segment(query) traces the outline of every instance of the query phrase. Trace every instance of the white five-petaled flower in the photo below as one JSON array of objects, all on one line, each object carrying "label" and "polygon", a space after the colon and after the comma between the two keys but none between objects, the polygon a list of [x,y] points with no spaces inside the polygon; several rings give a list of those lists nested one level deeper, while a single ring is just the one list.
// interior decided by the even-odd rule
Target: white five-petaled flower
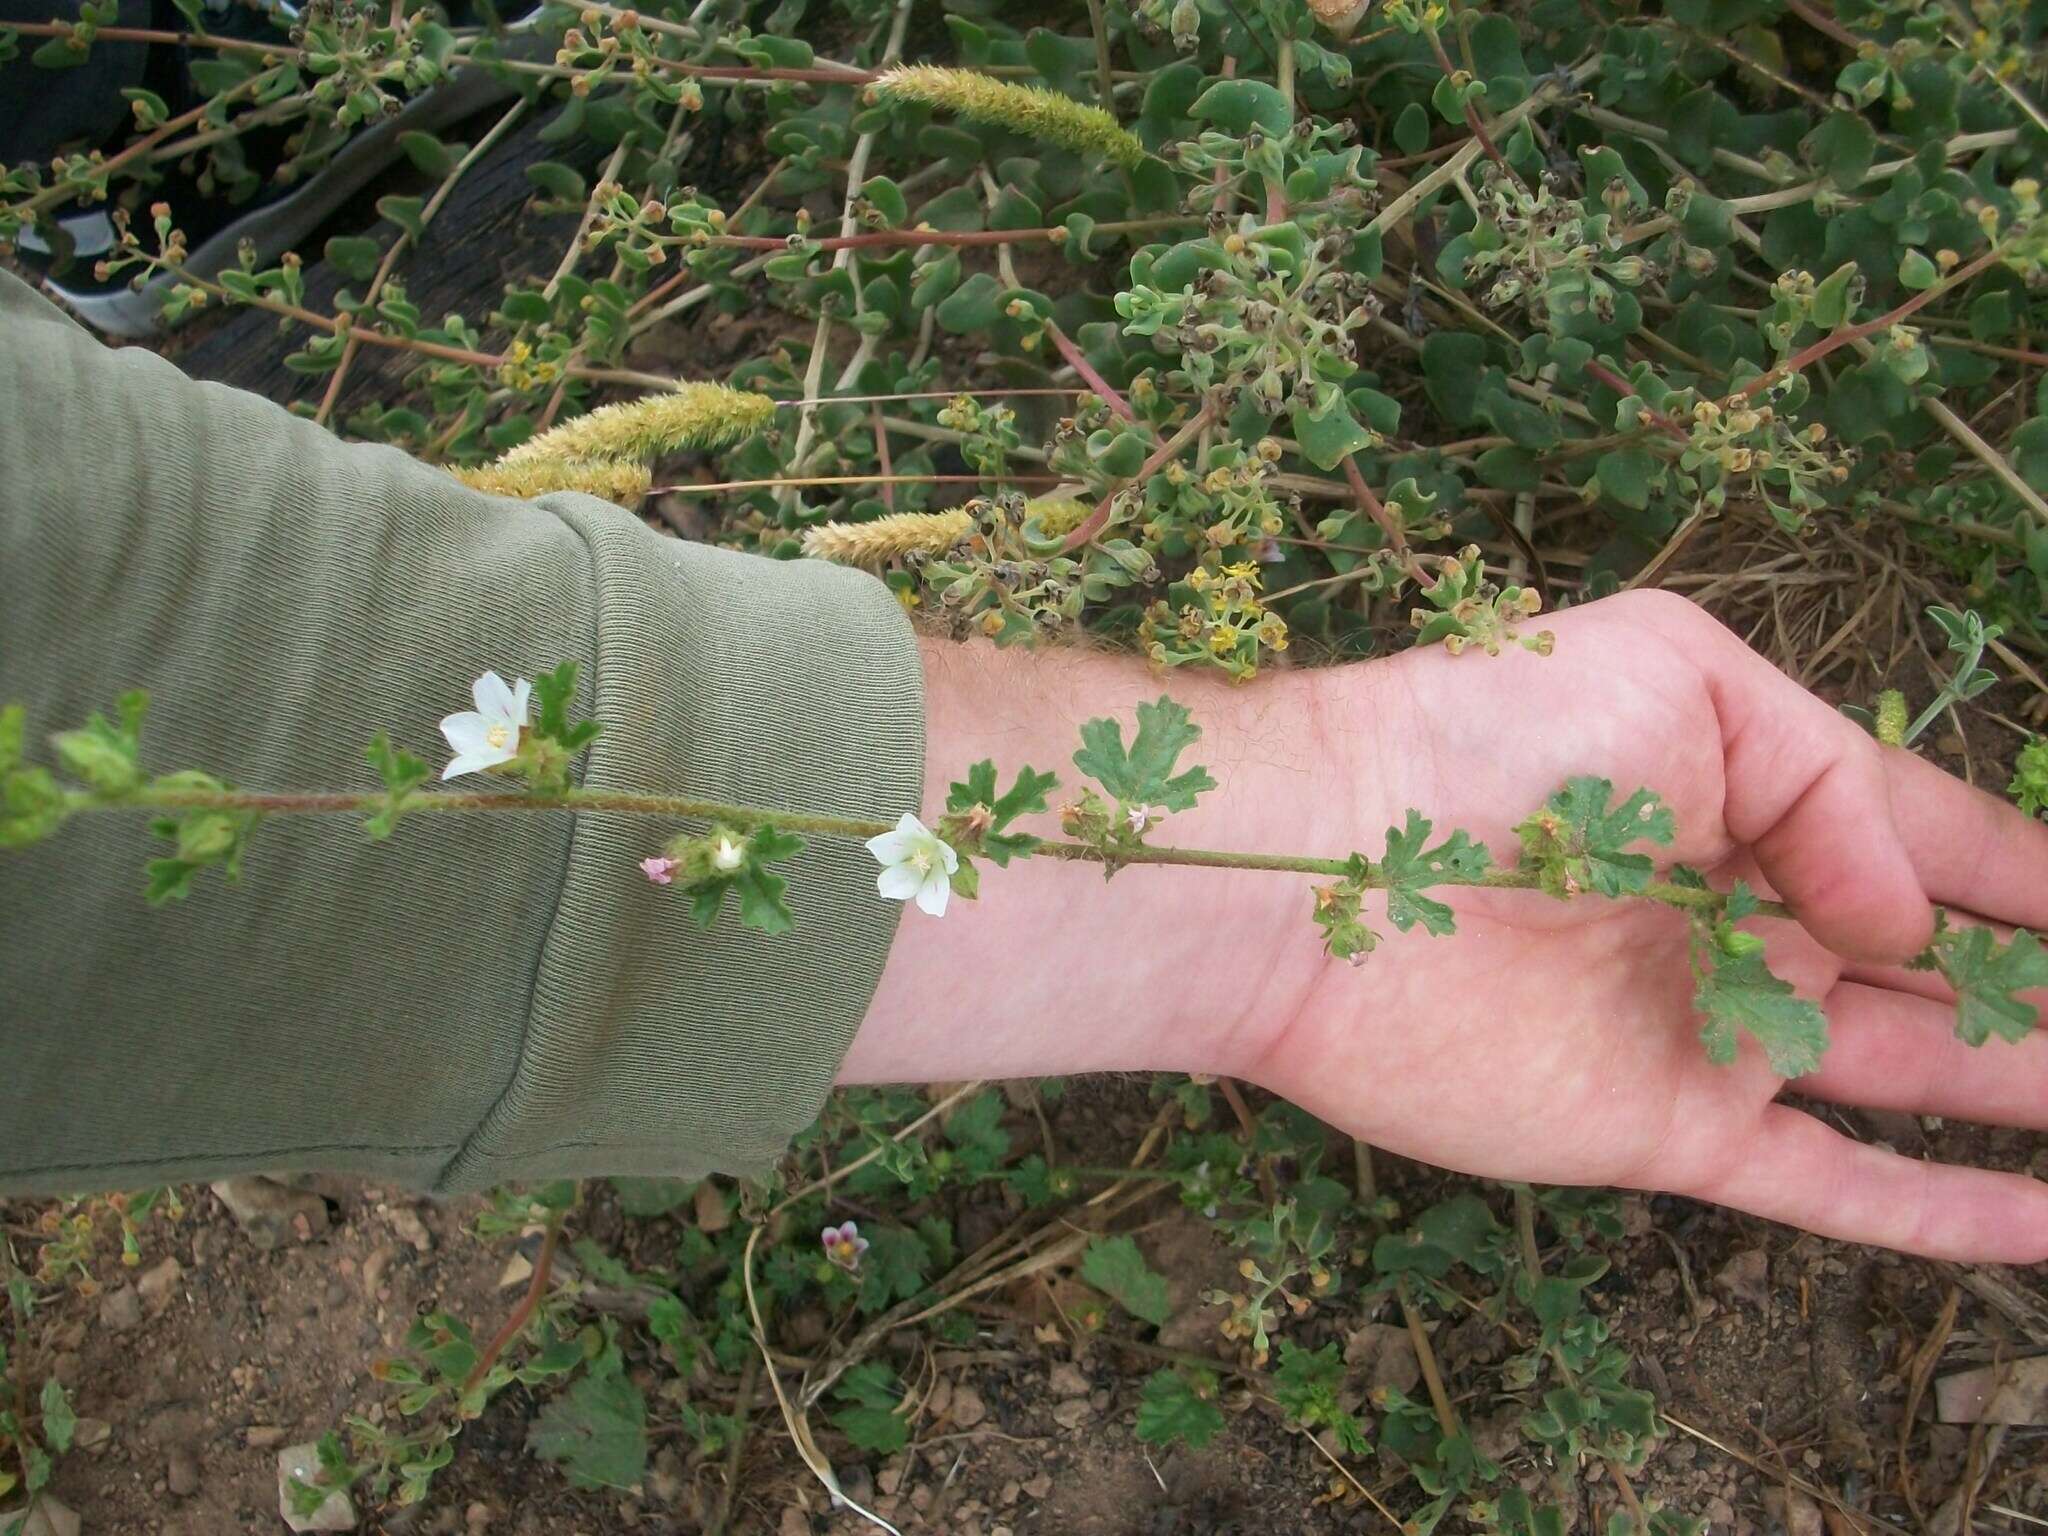
[{"label": "white five-petaled flower", "polygon": [[876,884],[882,897],[900,901],[914,900],[921,910],[935,917],[944,916],[951,890],[951,877],[959,865],[957,852],[910,813],[904,813],[894,830],[868,840],[866,846],[883,867]]},{"label": "white five-petaled flower", "polygon": [[454,713],[440,721],[440,728],[454,754],[440,776],[443,780],[487,769],[513,760],[517,755],[522,733],[527,726],[531,684],[523,677],[510,687],[493,671],[487,671],[471,685],[476,710]]},{"label": "white five-petaled flower", "polygon": [[712,853],[712,864],[717,871],[729,873],[739,870],[745,862],[745,848],[728,836],[721,835],[717,840]]}]

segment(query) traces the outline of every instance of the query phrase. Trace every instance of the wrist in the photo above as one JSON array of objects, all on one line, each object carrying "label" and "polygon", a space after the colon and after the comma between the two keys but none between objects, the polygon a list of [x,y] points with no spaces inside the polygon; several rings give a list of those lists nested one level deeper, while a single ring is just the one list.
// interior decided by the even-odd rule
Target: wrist
[{"label": "wrist", "polygon": [[[1311,915],[1310,876],[1252,870],[1130,866],[1106,883],[1095,868],[1035,857],[987,873],[979,901],[955,901],[941,920],[907,909],[871,1014],[846,1061],[842,1082],[1042,1075],[1098,1070],[1169,1070],[1245,1075],[1304,1007],[1327,963]],[[1107,714],[1129,724],[1135,705],[1167,691],[1189,708],[1203,733],[1185,761],[1207,767],[1218,783],[1192,810],[1168,817],[1151,835],[1159,845],[1340,856],[1359,844],[1368,821],[1357,786],[1372,782],[1371,669],[1351,668],[1281,674],[1241,689],[1208,678],[1159,675],[1128,659],[1072,651],[1050,656],[925,641],[928,740],[924,806],[928,821],[940,812],[948,786],[983,756],[994,759],[1004,784],[1024,764],[1060,775],[1054,803],[1081,791],[1071,760],[1083,720]]]}]

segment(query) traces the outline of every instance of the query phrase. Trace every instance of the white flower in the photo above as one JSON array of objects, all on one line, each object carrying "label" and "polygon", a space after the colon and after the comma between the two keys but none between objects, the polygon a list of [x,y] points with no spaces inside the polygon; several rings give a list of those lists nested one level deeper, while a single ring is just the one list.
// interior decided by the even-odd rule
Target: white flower
[{"label": "white flower", "polygon": [[523,678],[510,688],[494,671],[482,674],[471,687],[476,709],[450,715],[440,722],[440,729],[455,754],[441,774],[443,781],[510,762],[517,756],[521,735],[527,724],[531,684]]},{"label": "white flower", "polygon": [[1126,813],[1126,819],[1131,830],[1134,834],[1142,836],[1151,824],[1163,817],[1164,811],[1155,811],[1142,805],[1129,807]]},{"label": "white flower", "polygon": [[745,861],[744,847],[730,837],[721,835],[716,842],[712,856],[712,864],[719,872],[733,872],[741,868]]},{"label": "white flower", "polygon": [[915,900],[921,910],[935,917],[944,916],[951,890],[950,877],[958,869],[958,853],[911,814],[905,812],[894,830],[871,839],[865,845],[883,867],[876,884],[882,897],[900,901]]}]

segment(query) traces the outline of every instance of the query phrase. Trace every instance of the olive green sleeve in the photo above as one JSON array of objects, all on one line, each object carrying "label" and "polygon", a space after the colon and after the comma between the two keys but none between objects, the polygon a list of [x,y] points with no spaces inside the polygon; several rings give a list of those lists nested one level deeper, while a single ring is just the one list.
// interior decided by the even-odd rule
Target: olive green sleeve
[{"label": "olive green sleeve", "polygon": [[[873,861],[859,843],[817,839],[789,867],[796,930],[774,938],[739,928],[730,909],[709,933],[686,921],[686,896],[651,885],[635,867],[680,828],[650,819],[550,813],[410,817],[382,844],[347,816],[273,818],[255,831],[239,887],[202,872],[188,901],[152,909],[141,895],[153,838],[143,815],[79,815],[47,841],[0,853],[0,1190],[81,1191],[262,1170],[354,1170],[445,1192],[547,1177],[758,1169],[814,1116],[876,987],[899,909],[876,894]],[[601,501],[564,493],[528,503],[480,494],[391,448],[350,444],[256,396],[190,380],[145,349],[110,350],[0,271],[0,701],[25,705],[32,744],[146,688],[145,768],[201,768],[248,789],[376,788],[363,747],[379,731],[440,767],[439,717],[464,708],[478,673],[531,677],[565,659],[581,664],[581,709],[605,726],[582,767],[583,784],[890,820],[918,803],[923,751],[921,669],[904,613],[879,581],[823,564],[774,562],[676,541]]]}]

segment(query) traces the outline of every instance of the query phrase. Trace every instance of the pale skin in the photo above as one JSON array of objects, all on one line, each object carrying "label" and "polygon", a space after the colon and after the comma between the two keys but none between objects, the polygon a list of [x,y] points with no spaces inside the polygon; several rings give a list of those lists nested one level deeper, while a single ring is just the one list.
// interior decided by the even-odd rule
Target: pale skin
[{"label": "pale skin", "polygon": [[[1201,1071],[1254,1081],[1379,1148],[1492,1178],[1675,1191],[1834,1237],[1963,1261],[2048,1261],[2048,1185],[2025,1176],[1923,1162],[1856,1141],[1794,1104],[1751,1041],[1731,1067],[1711,1065],[1696,1035],[1683,915],[1644,902],[1552,899],[1532,892],[1451,892],[1457,936],[1393,933],[1359,968],[1326,958],[1310,918],[1309,876],[1134,866],[1106,885],[1095,867],[1038,859],[986,871],[979,902],[955,901],[940,921],[907,910],[875,1003],[843,1067],[842,1082],[957,1080],[1115,1070]],[[1328,856],[1382,852],[1385,829],[1411,806],[1514,859],[1513,828],[1568,777],[1587,773],[1658,791],[1677,815],[1678,842],[1657,856],[1699,866],[1720,889],[1739,877],[1792,905],[1800,922],[1756,920],[1774,969],[1827,1009],[1833,1042],[1820,1072],[1789,1085],[1805,1098],[2048,1131],[2048,1030],[1972,1050],[1955,1039],[1945,985],[1900,964],[1928,941],[1935,902],[1965,919],[2048,931],[2048,826],[1905,752],[1882,747],[1685,600],[1649,591],[1557,615],[1553,657],[1412,651],[1382,662],[1281,674],[1239,689],[1097,654],[1035,655],[925,641],[928,711],[927,812],[975,759],[1056,770],[1071,788],[1077,723],[1171,692],[1206,732],[1189,756],[1212,770],[1219,787],[1151,832],[1153,843]]]}]

